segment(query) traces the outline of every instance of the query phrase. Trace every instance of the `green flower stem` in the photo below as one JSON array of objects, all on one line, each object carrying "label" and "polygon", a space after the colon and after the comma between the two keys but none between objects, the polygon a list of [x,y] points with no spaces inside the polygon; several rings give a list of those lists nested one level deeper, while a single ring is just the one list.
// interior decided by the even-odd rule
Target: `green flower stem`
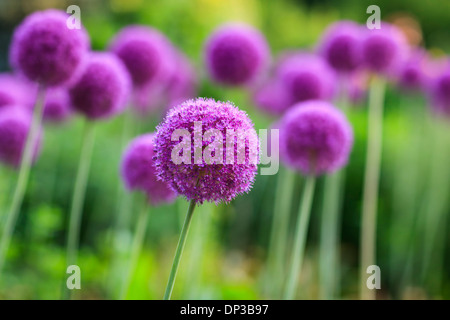
[{"label": "green flower stem", "polygon": [[368,276],[366,272],[367,267],[376,263],[376,227],[377,205],[381,159],[382,143],[383,110],[385,87],[385,80],[375,76],[372,78],[369,96],[369,104],[367,148],[363,195],[361,232],[360,261],[360,298],[364,300],[375,300],[375,290],[371,290],[367,288],[366,281]]},{"label": "green flower stem", "polygon": [[[345,186],[345,170],[342,169],[330,175],[327,175],[324,179],[323,206],[321,216],[320,238],[319,251],[319,298],[329,300],[338,296],[340,267],[339,258],[339,242],[341,226],[342,197]],[[347,84],[347,79],[342,79],[342,86],[338,106],[345,115],[349,107]]]},{"label": "green flower stem", "polygon": [[[67,255],[66,262],[67,266],[76,264],[77,260],[77,253],[79,242],[79,237],[83,207],[92,155],[92,153],[95,141],[95,124],[92,122],[86,122],[83,134],[82,143],[82,147],[78,169],[75,181],[74,191],[72,201],[70,215],[69,227],[67,241]],[[70,296],[69,290],[67,289],[65,294],[69,293],[66,297]]]},{"label": "green flower stem", "polygon": [[286,260],[286,252],[288,239],[291,204],[292,202],[292,197],[295,185],[295,179],[296,175],[291,171],[281,166],[277,179],[275,200],[274,203],[274,209],[268,254],[268,269],[266,282],[271,285],[271,293],[274,299],[282,295],[282,287],[285,273],[283,269],[284,263]]},{"label": "green flower stem", "polygon": [[166,288],[164,296],[164,300],[170,300],[172,293],[180,261],[186,241],[186,239],[189,229],[196,203],[195,200],[191,200],[189,207],[183,226],[180,236],[176,251],[173,262],[169,278]]},{"label": "green flower stem", "polygon": [[0,242],[0,276],[2,271],[6,255],[14,230],[27,186],[35,147],[42,121],[43,110],[45,102],[45,96],[46,90],[43,85],[39,85],[36,101],[33,111],[31,126],[27,136],[25,146],[21,160],[20,165],[17,183],[14,192],[11,205],[6,216],[6,221]]},{"label": "green flower stem", "polygon": [[296,228],[290,268],[287,280],[286,289],[284,293],[284,299],[289,300],[295,299],[295,295],[297,290],[299,278],[301,271],[305,248],[308,228],[314,192],[316,177],[312,175],[307,177],[304,188],[298,215]]},{"label": "green flower stem", "polygon": [[125,299],[128,292],[134,270],[135,270],[137,263],[141,250],[145,237],[145,233],[148,221],[149,213],[148,205],[145,201],[140,209],[140,210],[135,229],[129,264],[124,274],[124,279],[120,295],[121,300]]},{"label": "green flower stem", "polygon": [[323,209],[321,217],[320,238],[319,261],[320,298],[328,300],[336,297],[337,291],[339,268],[339,260],[338,251],[342,203],[341,194],[345,178],[345,171],[341,170],[325,177],[324,186],[324,196]]}]

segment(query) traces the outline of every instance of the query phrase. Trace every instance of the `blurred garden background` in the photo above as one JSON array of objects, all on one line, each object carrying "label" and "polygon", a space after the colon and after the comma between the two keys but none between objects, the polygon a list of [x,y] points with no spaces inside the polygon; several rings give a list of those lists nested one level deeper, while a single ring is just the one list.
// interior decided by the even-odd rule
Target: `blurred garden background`
[{"label": "blurred garden background", "polygon": [[[211,81],[205,71],[203,48],[208,35],[221,23],[239,21],[255,26],[267,37],[273,59],[286,50],[314,49],[325,28],[337,20],[348,19],[364,24],[369,16],[365,11],[372,3],[381,7],[381,19],[406,24],[415,32],[411,37],[437,58],[450,54],[450,1],[422,1],[418,0],[370,1],[348,0],[337,1],[187,0],[0,0],[0,72],[9,71],[8,51],[13,30],[29,13],[47,8],[65,9],[72,4],[80,6],[82,23],[89,33],[93,50],[106,50],[111,40],[120,29],[130,24],[149,25],[161,31],[192,61],[198,80],[198,96],[233,102],[248,113],[257,130],[269,128],[275,119],[255,108],[251,93],[244,89],[224,87]],[[377,264],[381,270],[381,289],[377,293],[377,299],[450,299],[450,119],[436,125],[430,116],[426,96],[420,92],[405,93],[392,82],[388,87],[385,102],[380,190],[378,201]],[[76,117],[61,125],[45,125],[41,154],[33,168],[0,283],[0,299],[59,299],[66,279],[65,248],[69,208],[81,145],[82,119]],[[258,175],[252,191],[235,199],[230,205],[205,204],[196,210],[173,294],[173,299],[271,299],[265,286],[267,252],[269,244],[277,176]],[[127,203],[132,214],[123,215],[119,204],[125,192],[119,173],[121,155],[126,145],[122,143],[124,115],[99,123],[83,212],[78,263],[81,269],[81,289],[73,293],[76,299],[118,299],[122,276],[127,263],[138,211],[143,201],[138,194]],[[355,134],[355,142],[346,171],[340,246],[339,299],[357,299],[359,284],[359,243],[367,129],[367,100],[362,99],[347,111]],[[126,298],[131,299],[162,299],[188,202],[179,196],[175,203],[148,208],[149,215],[145,241]],[[322,179],[318,181],[317,196],[314,202],[298,299],[318,299],[318,256]],[[0,166],[0,226],[4,224],[6,212],[17,177],[17,171],[6,166]],[[133,136],[154,130],[164,115],[157,113],[144,117],[134,117]],[[303,179],[298,175],[291,209],[293,220],[297,211]],[[437,154],[432,147],[439,142]],[[436,142],[436,130],[441,138]]]}]

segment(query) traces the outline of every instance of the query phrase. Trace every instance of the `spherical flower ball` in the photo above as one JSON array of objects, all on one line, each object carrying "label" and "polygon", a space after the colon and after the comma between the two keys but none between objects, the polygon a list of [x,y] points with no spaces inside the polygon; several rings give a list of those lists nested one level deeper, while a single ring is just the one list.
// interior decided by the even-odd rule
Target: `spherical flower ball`
[{"label": "spherical flower ball", "polygon": [[362,50],[364,65],[371,71],[380,74],[391,75],[395,73],[400,64],[405,57],[408,48],[406,39],[402,32],[392,25],[385,23],[381,23],[381,29],[368,29],[365,33],[362,45]]},{"label": "spherical flower ball", "polygon": [[306,53],[298,53],[283,60],[277,71],[277,77],[279,78],[289,97],[289,105],[308,100],[331,100],[334,96],[336,92],[336,74],[322,57]]},{"label": "spherical flower ball", "polygon": [[161,33],[155,29],[149,27],[137,25],[132,25],[124,28],[118,33],[112,41],[110,47],[110,51],[116,54],[122,60],[130,74],[134,86],[138,87],[155,85],[159,85],[167,80],[174,70],[174,64],[171,45],[168,39]]},{"label": "spherical flower ball", "polygon": [[155,140],[155,165],[158,176],[180,194],[185,196],[189,200],[195,200],[198,204],[205,201],[224,202],[229,202],[239,194],[249,192],[253,184],[256,174],[259,149],[258,137],[251,121],[246,113],[240,110],[230,102],[223,102],[212,99],[197,98],[183,103],[169,110],[164,120],[157,128]]},{"label": "spherical flower ball", "polygon": [[401,63],[398,70],[397,79],[399,87],[405,90],[410,91],[415,91],[423,89],[426,87],[427,79],[426,70],[428,63],[428,58],[425,50],[417,49],[411,52],[407,58]]},{"label": "spherical flower ball", "polygon": [[355,71],[362,66],[362,43],[363,31],[361,26],[354,22],[350,21],[339,21],[339,22],[332,24],[325,32],[318,50],[324,58],[337,72],[347,74]]},{"label": "spherical flower ball", "polygon": [[205,58],[206,66],[211,78],[215,81],[224,84],[233,86],[246,85],[255,80],[257,76],[261,74],[269,60],[270,52],[268,45],[264,36],[257,30],[251,26],[240,24],[225,24],[216,29],[209,38],[206,43],[205,50]]},{"label": "spherical flower ball", "polygon": [[283,117],[279,125],[280,129],[280,150],[281,160],[294,170],[298,170],[307,175],[318,175],[326,173],[330,173],[342,167],[347,163],[349,154],[352,148],[353,142],[353,132],[351,126],[342,112],[334,107],[330,103],[322,101],[308,101],[293,106]]},{"label": "spherical flower ball", "polygon": [[[17,169],[20,165],[23,151],[25,147],[27,136],[31,126],[31,114],[24,106],[14,106],[3,107],[0,111],[0,161]],[[36,161],[40,148],[40,136],[37,140],[34,148],[33,161]]]},{"label": "spherical flower ball", "polygon": [[145,192],[151,204],[155,205],[172,202],[176,198],[176,193],[171,189],[167,183],[160,181],[157,177],[153,159],[154,155],[154,134],[144,134],[132,140],[126,149],[123,155],[121,165],[121,175],[127,189],[130,190],[139,190]]},{"label": "spherical flower ball", "polygon": [[440,74],[433,79],[429,85],[429,93],[431,100],[431,105],[433,109],[437,114],[446,116],[450,118],[450,66],[447,66]]},{"label": "spherical flower ball", "polygon": [[45,103],[43,111],[43,117],[44,121],[54,123],[59,123],[67,121],[73,114],[73,110],[71,104],[69,93],[67,89],[62,87],[47,89],[45,100]]},{"label": "spherical flower ball", "polygon": [[77,81],[69,90],[71,101],[73,108],[87,117],[92,120],[108,118],[122,112],[126,106],[130,93],[131,87],[131,83],[128,72],[119,58],[111,53],[96,53],[90,54],[83,68],[83,71]]},{"label": "spherical flower ball", "polygon": [[35,86],[19,76],[12,74],[4,73],[0,75],[0,109],[4,106],[13,105],[17,105],[30,106],[34,104],[37,91]]},{"label": "spherical flower ball", "polygon": [[171,106],[177,105],[188,99],[193,99],[196,95],[198,82],[196,73],[194,68],[190,60],[180,51],[176,50],[175,52],[176,66],[176,70],[169,79],[167,87],[167,93],[168,105]]},{"label": "spherical flower ball", "polygon": [[50,9],[48,10],[35,12],[28,16],[17,28],[14,33],[11,45],[10,58],[12,66],[25,75],[29,80],[43,84],[47,86],[55,86],[69,81],[77,72],[89,48],[89,39],[85,29],[68,29],[67,24],[68,14],[59,10]]}]

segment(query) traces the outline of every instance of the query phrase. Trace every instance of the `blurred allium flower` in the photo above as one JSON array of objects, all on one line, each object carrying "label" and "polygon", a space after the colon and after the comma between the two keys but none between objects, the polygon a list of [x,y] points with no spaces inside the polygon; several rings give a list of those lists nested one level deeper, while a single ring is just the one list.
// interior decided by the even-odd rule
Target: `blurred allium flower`
[{"label": "blurred allium flower", "polygon": [[108,53],[91,53],[83,67],[83,71],[75,84],[70,88],[69,92],[74,109],[80,112],[90,119],[100,119],[109,117],[117,114],[125,109],[130,93],[131,85],[128,72],[122,62],[114,54]]},{"label": "blurred allium flower", "polygon": [[355,72],[350,75],[349,80],[347,84],[347,94],[349,99],[352,104],[357,104],[363,101],[367,96],[369,81],[369,76],[367,72],[359,71],[360,72]]},{"label": "blurred allium flower", "polygon": [[28,16],[17,28],[14,33],[11,45],[10,58],[12,66],[22,73],[32,81],[41,83],[47,86],[52,86],[59,85],[68,81],[73,77],[83,60],[89,47],[89,39],[85,29],[69,29],[66,24],[66,20],[70,16],[63,11],[50,9],[43,11],[35,12]]},{"label": "blurred allium flower", "polygon": [[73,113],[73,111],[68,90],[65,88],[59,87],[57,88],[52,88],[47,91],[43,113],[43,117],[45,121],[56,123],[63,122],[69,119]]},{"label": "blurred allium flower", "polygon": [[241,24],[227,24],[220,27],[214,31],[207,41],[205,49],[205,54],[206,66],[212,79],[220,83],[236,86],[250,84],[263,71],[267,64],[270,56],[270,51],[265,38],[260,32],[252,27]]},{"label": "blurred allium flower", "polygon": [[[0,161],[14,167],[18,168],[20,164],[27,137],[31,124],[31,114],[27,109],[22,106],[9,106],[0,110]],[[40,147],[40,139],[38,139],[34,149],[33,160],[36,160]]]},{"label": "blurred allium flower", "polygon": [[381,23],[381,29],[366,30],[363,42],[363,60],[366,67],[370,70],[376,73],[391,75],[395,72],[404,58],[407,52],[408,46],[405,38],[401,31],[394,26],[386,23]]},{"label": "blurred allium flower", "polygon": [[110,46],[110,50],[116,54],[124,63],[130,74],[134,87],[139,87],[155,85],[159,85],[167,80],[174,70],[174,62],[172,58],[171,45],[168,39],[158,31],[146,26],[132,25],[124,28],[119,32],[113,40]]},{"label": "blurred allium flower", "polygon": [[431,82],[429,86],[429,93],[431,100],[431,104],[435,111],[439,114],[445,115],[450,117],[450,67],[449,65],[441,72],[441,74],[434,78]]},{"label": "blurred allium flower", "polygon": [[342,167],[347,163],[349,154],[352,148],[353,142],[353,132],[351,126],[342,112],[326,102],[320,101],[309,101],[301,103],[295,105],[284,115],[279,124],[280,130],[280,151],[281,159],[290,167],[307,175],[318,175],[332,172]]},{"label": "blurred allium flower", "polygon": [[285,58],[281,63],[277,70],[277,76],[280,80],[282,85],[287,91],[289,101],[289,105],[299,102],[310,100],[328,100],[332,99],[336,91],[336,77],[334,72],[325,61],[321,57],[306,53],[297,53]]},{"label": "blurred allium flower", "polygon": [[340,21],[333,24],[325,31],[319,47],[319,51],[324,58],[337,72],[344,73],[355,72],[362,64],[362,47],[363,27],[352,21]]},{"label": "blurred allium flower", "polygon": [[191,99],[195,97],[197,92],[197,79],[194,68],[188,58],[180,51],[176,50],[175,54],[176,66],[176,71],[174,72],[169,80],[167,89],[168,101],[168,106],[173,106],[178,104],[188,99]]},{"label": "blurred allium flower", "polygon": [[401,64],[399,68],[397,77],[399,86],[403,89],[414,91],[424,89],[426,85],[427,81],[426,69],[428,64],[428,59],[426,51],[421,49],[417,49],[411,52],[407,58]]},{"label": "blurred allium flower", "polygon": [[278,79],[270,79],[257,88],[253,95],[253,100],[256,106],[262,111],[271,115],[278,116],[285,112],[290,105],[290,100],[287,92]]},{"label": "blurred allium flower", "polygon": [[[203,203],[204,201],[229,202],[239,194],[249,191],[254,181],[257,169],[256,161],[252,161],[252,156],[259,152],[259,146],[258,137],[251,121],[246,113],[240,110],[229,102],[222,102],[211,99],[198,98],[193,100],[189,100],[169,110],[164,120],[157,128],[155,142],[155,163],[158,176],[180,194],[184,195],[189,200],[194,200],[198,203]],[[176,129],[184,129],[191,135],[190,154],[190,163],[175,164],[172,158],[172,152],[179,141],[172,141],[172,135]],[[202,137],[205,132],[211,129],[219,130],[223,137],[223,143],[219,142],[223,149],[213,149],[214,157],[220,160],[208,163],[205,160],[205,154],[210,142],[216,141],[206,137],[197,144],[195,136]],[[230,135],[233,129],[236,135],[233,139],[234,143],[234,148],[226,144],[227,130]],[[247,142],[245,146],[245,154],[239,152],[238,145],[238,140],[243,140]],[[204,153],[199,162],[195,160],[195,156],[199,148]],[[195,126],[194,122],[201,122],[201,129]],[[187,151],[183,148],[183,155]],[[223,151],[223,156],[219,154]]]},{"label": "blurred allium flower", "polygon": [[156,205],[167,202],[171,202],[176,198],[176,193],[165,182],[161,181],[157,178],[153,161],[154,153],[154,143],[153,145],[154,134],[145,134],[134,139],[127,147],[122,158],[121,170],[121,174],[126,187],[129,190],[140,190],[146,193],[151,204]]},{"label": "blurred allium flower", "polygon": [[20,77],[19,76],[7,73],[2,73],[4,74],[0,74],[0,108],[4,106],[11,105],[16,105],[31,106],[34,102],[35,96],[37,91],[34,85],[28,82]]}]

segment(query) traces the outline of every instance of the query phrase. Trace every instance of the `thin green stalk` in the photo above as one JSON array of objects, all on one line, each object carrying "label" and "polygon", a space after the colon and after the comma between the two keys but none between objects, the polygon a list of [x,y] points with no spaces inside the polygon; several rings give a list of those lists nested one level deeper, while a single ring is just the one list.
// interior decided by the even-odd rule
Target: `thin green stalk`
[{"label": "thin green stalk", "polygon": [[130,259],[128,267],[125,271],[125,275],[122,288],[121,287],[120,300],[125,299],[128,292],[134,270],[135,270],[137,263],[145,237],[145,233],[147,225],[149,213],[148,204],[144,202],[140,210],[134,234],[133,245],[132,243]]},{"label": "thin green stalk", "polygon": [[295,299],[295,294],[297,290],[299,278],[301,271],[305,248],[308,228],[316,179],[313,175],[307,177],[304,188],[299,210],[294,240],[294,245],[292,253],[291,263],[286,285],[286,289],[284,293],[284,299],[289,300]]},{"label": "thin green stalk", "polygon": [[277,177],[276,192],[274,203],[274,208],[268,255],[268,269],[266,283],[270,285],[271,283],[271,293],[274,299],[282,296],[282,287],[285,273],[283,267],[286,260],[288,236],[292,198],[295,182],[296,175],[289,169],[281,167]]},{"label": "thin green stalk", "polygon": [[[69,227],[67,241],[67,253],[66,264],[67,266],[76,264],[77,260],[77,253],[79,242],[79,237],[83,207],[92,155],[92,153],[95,141],[95,124],[92,122],[86,122],[83,134],[82,143],[82,147],[78,169],[75,181],[74,191],[72,201],[70,214]],[[66,297],[70,296],[69,289],[66,290]]]},{"label": "thin green stalk", "polygon": [[323,209],[321,217],[319,259],[319,294],[321,299],[332,299],[336,297],[337,291],[339,268],[339,259],[338,252],[341,215],[341,192],[344,182],[345,176],[345,172],[341,170],[325,177],[324,186],[324,192]]},{"label": "thin green stalk", "polygon": [[375,265],[376,259],[376,227],[377,205],[381,159],[382,143],[383,110],[385,87],[385,83],[384,79],[375,76],[372,78],[369,96],[368,134],[367,141],[366,165],[365,169],[362,212],[360,259],[360,298],[364,300],[375,300],[375,291],[367,288],[366,281],[368,276],[366,272],[367,267],[371,265]]},{"label": "thin green stalk", "polygon": [[6,221],[0,242],[0,277],[1,275],[6,255],[14,230],[27,186],[34,152],[35,150],[36,140],[39,134],[39,129],[41,125],[42,121],[43,110],[45,102],[45,96],[46,90],[43,85],[39,85],[36,101],[33,112],[31,126],[27,136],[25,146],[21,160],[20,165],[17,183],[14,192],[11,205],[6,216]]},{"label": "thin green stalk", "polygon": [[164,296],[164,300],[170,300],[172,293],[176,277],[178,270],[179,264],[183,251],[186,241],[186,239],[192,218],[196,203],[195,200],[191,200],[186,216],[180,236],[169,277]]},{"label": "thin green stalk", "polygon": [[[323,204],[321,218],[319,254],[319,298],[328,300],[335,298],[338,294],[340,269],[339,256],[339,240],[341,229],[342,196],[345,183],[345,170],[339,170],[339,171],[325,177],[324,181]],[[345,115],[347,112],[349,104],[347,87],[348,83],[348,79],[342,77],[341,82],[342,85],[339,100],[337,105]]]}]

